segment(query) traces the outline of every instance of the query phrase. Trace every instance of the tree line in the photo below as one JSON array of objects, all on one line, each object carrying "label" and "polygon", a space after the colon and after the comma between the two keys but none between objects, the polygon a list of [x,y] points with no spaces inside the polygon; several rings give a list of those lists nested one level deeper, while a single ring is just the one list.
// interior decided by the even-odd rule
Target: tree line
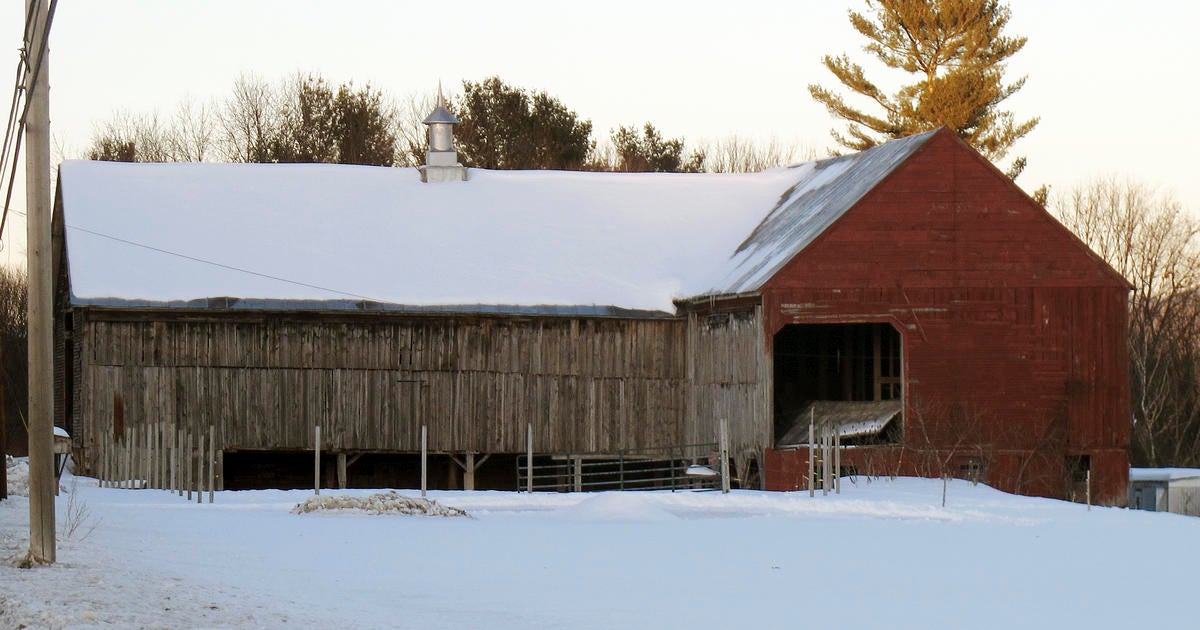
[{"label": "tree line", "polygon": [[[421,122],[435,103],[430,96],[411,96],[404,103],[370,85],[356,86],[350,81],[336,86],[317,74],[298,74],[274,83],[246,75],[236,80],[227,98],[215,104],[181,103],[169,120],[154,114],[117,113],[97,129],[86,152],[87,159],[133,162],[212,161],[274,163],[294,162],[400,166],[423,165],[427,131]],[[451,98],[446,107],[462,121],[455,131],[460,160],[467,166],[491,169],[543,169],[630,172],[745,172],[780,166],[815,157],[813,151],[775,141],[761,143],[736,136],[687,148],[683,137],[667,137],[651,122],[612,129],[605,141],[597,141],[591,122],[548,93],[510,85],[496,76],[477,81],[463,81],[461,94]]]}]

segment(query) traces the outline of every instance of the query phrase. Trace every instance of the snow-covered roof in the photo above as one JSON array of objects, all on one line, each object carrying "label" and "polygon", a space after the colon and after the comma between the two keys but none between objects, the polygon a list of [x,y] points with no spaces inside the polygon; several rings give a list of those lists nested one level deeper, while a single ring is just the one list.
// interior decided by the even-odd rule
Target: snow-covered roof
[{"label": "snow-covered roof", "polygon": [[229,307],[266,308],[282,303],[322,305],[326,308],[362,308],[366,304],[432,309],[559,312],[672,311],[675,298],[752,292],[922,144],[929,133],[888,143],[862,153],[754,174],[638,174],[471,170],[468,182],[424,184],[415,169],[315,164],[140,164],[64,161],[59,178],[73,304],[192,306],[223,297]]},{"label": "snow-covered roof", "polygon": [[1173,481],[1189,479],[1196,479],[1200,480],[1200,469],[1192,468],[1130,468],[1130,481]]},{"label": "snow-covered roof", "polygon": [[808,444],[810,423],[814,424],[819,437],[824,430],[833,429],[844,439],[878,435],[901,413],[903,406],[901,400],[866,401],[841,401],[820,400],[812,402],[795,416],[790,427],[777,442],[778,449]]}]

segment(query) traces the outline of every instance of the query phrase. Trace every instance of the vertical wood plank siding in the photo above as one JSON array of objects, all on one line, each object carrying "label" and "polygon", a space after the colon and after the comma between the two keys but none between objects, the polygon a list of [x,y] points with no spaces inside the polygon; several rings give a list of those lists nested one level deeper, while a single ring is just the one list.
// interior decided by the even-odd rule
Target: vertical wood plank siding
[{"label": "vertical wood plank siding", "polygon": [[729,420],[731,452],[742,462],[749,458],[758,459],[764,447],[770,445],[772,420],[771,409],[771,361],[763,339],[762,306],[754,306],[748,309],[725,312],[703,313],[693,312],[688,314],[688,378],[692,385],[688,403],[686,435],[689,443],[715,442],[721,418]]},{"label": "vertical wood plank siding", "polygon": [[323,444],[331,450],[416,451],[421,423],[428,423],[430,449],[511,453],[523,451],[526,422],[534,423],[535,449],[540,452],[593,452],[679,444],[683,433],[685,322],[671,319],[540,318],[397,316],[363,317],[229,313],[220,316],[178,312],[123,312],[76,309],[82,328],[79,416],[86,436],[112,428],[114,394],[123,398],[126,426],[162,421],[199,430],[215,425],[218,445],[226,449],[311,449],[313,423],[321,422]]}]

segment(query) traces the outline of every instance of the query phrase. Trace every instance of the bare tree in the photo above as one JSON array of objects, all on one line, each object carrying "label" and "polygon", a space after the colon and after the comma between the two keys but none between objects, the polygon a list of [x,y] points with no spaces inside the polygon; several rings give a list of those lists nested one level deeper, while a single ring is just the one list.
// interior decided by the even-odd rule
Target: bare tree
[{"label": "bare tree", "polygon": [[436,97],[431,93],[414,93],[392,106],[395,113],[392,131],[396,139],[396,150],[394,161],[395,166],[417,167],[424,164],[427,141],[427,128],[422,122],[435,107]]},{"label": "bare tree", "polygon": [[174,161],[174,149],[170,130],[161,123],[156,113],[145,115],[135,115],[127,111],[118,111],[114,116],[95,132],[87,155],[89,159],[98,160],[136,162],[161,162]]},{"label": "bare tree", "polygon": [[212,105],[193,101],[189,99],[180,103],[169,131],[167,140],[174,161],[202,162],[212,157],[216,144],[218,128],[218,121]]},{"label": "bare tree", "polygon": [[723,139],[710,142],[702,142],[695,152],[704,155],[702,170],[706,172],[729,173],[755,172],[812,160],[818,158],[816,149],[798,144],[783,143],[774,137],[763,144],[734,134]]},{"label": "bare tree", "polygon": [[225,160],[236,162],[260,162],[265,160],[271,138],[275,135],[278,123],[275,113],[277,98],[276,89],[260,77],[244,74],[235,81],[230,97],[223,104],[218,115],[221,137],[220,152]]},{"label": "bare tree", "polygon": [[1130,299],[1129,345],[1133,404],[1133,459],[1136,465],[1200,465],[1200,282],[1200,225],[1173,196],[1136,181],[1110,177],[1094,180],[1052,200],[1051,210],[1074,232],[1135,286]]}]

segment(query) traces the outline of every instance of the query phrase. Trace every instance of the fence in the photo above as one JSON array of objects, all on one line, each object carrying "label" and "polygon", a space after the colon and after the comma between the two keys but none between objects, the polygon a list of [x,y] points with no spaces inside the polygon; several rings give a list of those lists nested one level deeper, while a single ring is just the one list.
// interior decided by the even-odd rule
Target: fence
[{"label": "fence", "polygon": [[209,427],[207,432],[196,434],[183,428],[176,429],[165,423],[136,425],[119,433],[102,432],[96,441],[94,468],[101,487],[124,488],[147,488],[168,490],[191,501],[194,494],[197,504],[202,502],[206,492],[209,504],[213,502],[215,490],[219,490],[222,453],[216,449],[214,427]]},{"label": "fence", "polygon": [[722,483],[719,462],[719,443],[704,443],[662,448],[628,449],[610,453],[596,453],[545,455],[535,457],[531,463],[523,459],[517,462],[517,490],[564,492],[580,492],[606,490],[642,490],[721,489]]}]

